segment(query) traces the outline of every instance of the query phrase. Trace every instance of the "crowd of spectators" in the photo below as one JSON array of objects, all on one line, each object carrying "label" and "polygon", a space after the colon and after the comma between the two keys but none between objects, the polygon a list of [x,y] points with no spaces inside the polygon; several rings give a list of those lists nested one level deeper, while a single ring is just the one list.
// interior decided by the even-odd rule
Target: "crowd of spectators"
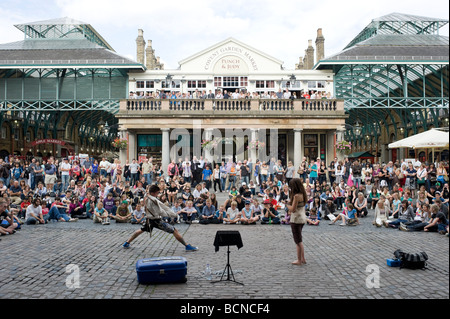
[{"label": "crowd of spectators", "polygon": [[[75,222],[81,219],[91,219],[96,223],[107,225],[112,222],[142,224],[145,218],[144,198],[150,185],[157,184],[161,190],[158,198],[178,214],[175,223],[276,224],[289,224],[289,219],[286,208],[290,195],[288,184],[292,178],[300,178],[304,184],[308,197],[307,209],[307,225],[319,226],[322,220],[330,220],[330,224],[358,225],[361,218],[372,218],[374,226],[396,228],[405,231],[435,231],[448,235],[448,218],[449,190],[446,163],[431,164],[401,161],[382,163],[351,161],[347,158],[341,161],[336,158],[327,165],[319,159],[304,159],[298,169],[290,162],[284,167],[280,160],[272,159],[266,162],[252,159],[235,162],[210,163],[201,157],[194,158],[173,161],[163,170],[153,164],[151,158],[139,163],[134,159],[129,163],[122,164],[119,160],[109,161],[104,157],[99,161],[90,158],[82,162],[77,158],[56,159],[50,156],[45,162],[33,157],[29,162],[12,157],[7,161],[0,159],[0,234],[5,235],[14,233],[24,225],[45,224],[51,221],[66,222]],[[216,196],[220,193],[224,193],[225,200],[221,203]]]},{"label": "crowd of spectators", "polygon": [[224,90],[219,89],[214,92],[211,89],[207,94],[206,90],[199,90],[197,89],[191,92],[168,91],[168,92],[163,91],[147,92],[130,92],[129,99],[172,99],[170,100],[179,99],[314,99],[331,99],[333,98],[330,92],[312,90],[308,91],[292,92],[288,89],[283,90],[279,89],[277,92],[273,91],[253,92],[252,93],[246,90],[241,90],[237,89],[233,92],[224,89]]}]

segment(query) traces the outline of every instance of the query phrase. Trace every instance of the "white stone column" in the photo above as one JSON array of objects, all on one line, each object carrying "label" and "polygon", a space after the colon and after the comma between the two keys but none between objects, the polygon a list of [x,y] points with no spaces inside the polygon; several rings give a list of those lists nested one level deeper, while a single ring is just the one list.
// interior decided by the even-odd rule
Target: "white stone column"
[{"label": "white stone column", "polygon": [[[207,148],[205,148],[204,151],[204,155],[205,159],[207,159],[209,163],[213,163],[214,160],[212,155],[211,154],[211,149]],[[210,128],[208,128],[204,130],[204,139],[209,140],[211,140],[212,136],[212,129]],[[212,168],[213,170],[213,167]]]},{"label": "white stone column", "polygon": [[295,173],[294,176],[298,177],[296,173],[301,164],[303,156],[303,150],[302,133],[303,129],[294,129],[294,161],[293,161],[295,169]]},{"label": "white stone column", "polygon": [[[258,152],[256,148],[252,149],[250,149],[249,159],[251,159],[252,166],[252,170],[250,172],[250,180],[256,181],[255,177],[253,173],[256,162],[256,159],[258,159]],[[254,141],[258,140],[259,136],[259,130],[257,129],[251,129],[251,135],[249,143],[252,141]]]},{"label": "white stone column", "polygon": [[[255,148],[251,148],[250,151],[249,158],[252,159],[252,163],[255,163],[257,158],[257,149]],[[249,142],[258,140],[258,135],[259,137],[258,130],[256,129],[251,129],[251,137]]]},{"label": "white stone column", "polygon": [[[337,131],[336,142],[340,142],[340,141],[344,140],[344,135],[345,127],[339,126],[337,129]],[[336,156],[338,159],[338,161],[340,161],[344,162],[345,156],[343,153],[336,150]],[[334,145],[333,146],[334,148]]]},{"label": "white stone column", "polygon": [[[325,149],[326,155],[326,160],[325,164],[327,165],[331,163],[334,159],[334,152],[335,134],[337,134],[337,132],[333,130],[329,130],[331,131],[327,131],[327,135],[326,150]],[[337,153],[336,151],[336,155],[337,157]]]},{"label": "white stone column", "polygon": [[[127,153],[127,149],[120,149],[119,152],[119,159],[121,164],[124,165],[125,165],[127,158],[128,160]],[[121,130],[119,132],[119,137],[121,138],[125,138],[126,136],[126,132]]]},{"label": "white stone column", "polygon": [[162,157],[161,166],[163,173],[164,176],[167,176],[167,169],[170,162],[170,141],[169,137],[170,129],[168,128],[163,128],[161,129],[162,133]]},{"label": "white stone column", "polygon": [[131,162],[134,158],[135,159],[137,160],[137,156],[136,151],[137,151],[136,138],[136,133],[128,131],[128,159],[131,164]]}]

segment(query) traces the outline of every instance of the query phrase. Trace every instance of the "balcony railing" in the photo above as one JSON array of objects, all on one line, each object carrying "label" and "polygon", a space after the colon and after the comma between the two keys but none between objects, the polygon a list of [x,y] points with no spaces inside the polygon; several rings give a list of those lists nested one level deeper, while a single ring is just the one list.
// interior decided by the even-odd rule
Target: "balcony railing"
[{"label": "balcony railing", "polygon": [[171,111],[175,114],[181,114],[212,113],[224,113],[224,112],[236,114],[243,112],[270,113],[275,112],[277,113],[286,112],[292,113],[301,112],[319,113],[336,114],[344,113],[344,100],[330,99],[310,100],[300,99],[296,100],[284,99],[212,99],[129,99],[120,101],[120,113],[125,114],[139,113],[164,114]]}]

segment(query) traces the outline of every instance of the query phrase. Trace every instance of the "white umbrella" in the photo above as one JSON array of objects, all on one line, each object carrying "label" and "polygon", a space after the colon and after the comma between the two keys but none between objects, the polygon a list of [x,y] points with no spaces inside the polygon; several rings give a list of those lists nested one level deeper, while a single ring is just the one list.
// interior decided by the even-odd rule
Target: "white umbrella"
[{"label": "white umbrella", "polygon": [[434,159],[434,152],[435,148],[449,147],[449,132],[435,129],[433,129],[423,132],[395,142],[388,145],[389,148],[408,148],[417,149],[432,148],[432,159]]},{"label": "white umbrella", "polygon": [[435,129],[431,129],[431,130],[417,134],[401,140],[395,142],[388,145],[389,148],[411,148],[415,149],[428,148],[432,148],[449,147],[449,132],[447,132]]}]

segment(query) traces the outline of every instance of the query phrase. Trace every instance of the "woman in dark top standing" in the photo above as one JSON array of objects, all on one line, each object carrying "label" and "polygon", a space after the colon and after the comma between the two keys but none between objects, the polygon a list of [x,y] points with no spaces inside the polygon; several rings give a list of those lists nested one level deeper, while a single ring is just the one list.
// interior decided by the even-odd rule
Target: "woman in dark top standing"
[{"label": "woman in dark top standing", "polygon": [[434,163],[431,163],[427,171],[427,180],[426,185],[427,183],[427,191],[430,192],[431,186],[434,186],[436,182],[437,178],[437,174],[436,176],[437,171]]}]

